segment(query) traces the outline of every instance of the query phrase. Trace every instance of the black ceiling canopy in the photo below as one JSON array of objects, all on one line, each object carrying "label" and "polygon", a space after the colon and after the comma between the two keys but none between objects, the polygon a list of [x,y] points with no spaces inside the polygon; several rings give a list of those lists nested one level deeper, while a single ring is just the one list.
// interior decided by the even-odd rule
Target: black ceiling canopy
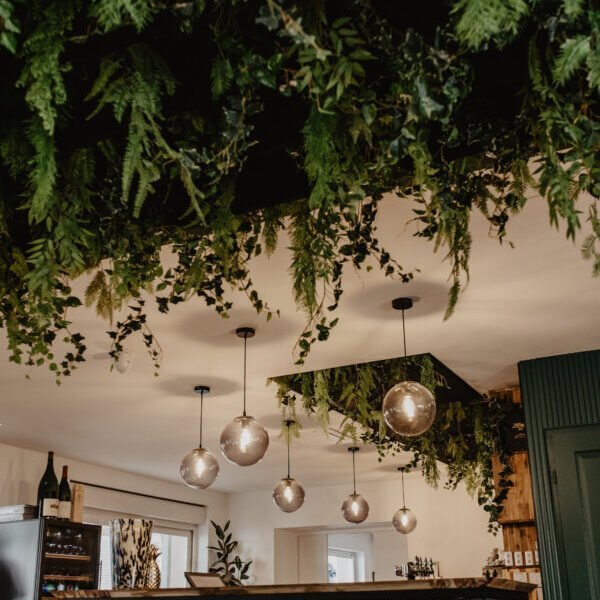
[{"label": "black ceiling canopy", "polygon": [[[431,353],[412,355],[407,356],[406,373],[406,379],[412,381],[420,381],[422,359],[426,357],[433,363],[433,369],[443,384],[436,388],[435,395],[438,407],[446,405],[452,402],[460,401],[466,404],[482,401],[482,395]],[[382,405],[384,392],[398,381],[382,381],[385,390],[375,389],[370,400],[370,404],[375,407]],[[345,368],[353,366],[370,365],[376,367],[381,366],[383,370],[392,361],[403,361],[402,357],[391,359],[386,359],[336,367],[328,370],[333,371],[337,368]],[[291,389],[298,394],[302,394],[301,378],[299,377],[290,384]],[[330,396],[335,397],[336,393],[335,384],[330,384]],[[277,382],[277,377],[272,377],[273,381]]]}]

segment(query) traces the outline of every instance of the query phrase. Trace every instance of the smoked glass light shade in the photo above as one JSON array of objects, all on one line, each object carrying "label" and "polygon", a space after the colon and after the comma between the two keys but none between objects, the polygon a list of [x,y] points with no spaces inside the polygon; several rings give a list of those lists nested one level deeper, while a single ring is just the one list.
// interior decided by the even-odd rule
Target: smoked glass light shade
[{"label": "smoked glass light shade", "polygon": [[360,523],[366,520],[369,512],[369,506],[366,500],[359,494],[353,493],[346,498],[343,503],[341,508],[344,519],[351,523]]},{"label": "smoked glass light shade", "polygon": [[386,423],[396,434],[407,436],[418,436],[430,428],[435,418],[436,410],[436,403],[433,394],[425,387],[418,382],[404,381],[392,387],[387,393],[383,402],[383,415]]},{"label": "smoked glass light shade", "polygon": [[196,448],[186,455],[183,459],[180,466],[180,474],[187,485],[193,488],[202,489],[206,488],[213,484],[219,473],[219,465],[217,459],[209,450],[202,448]]},{"label": "smoked glass light shade", "polygon": [[417,520],[414,514],[410,509],[404,507],[395,512],[392,522],[396,530],[401,533],[406,534],[412,532],[415,528],[417,524]]},{"label": "smoked glass light shade", "polygon": [[222,452],[226,459],[232,463],[242,466],[250,466],[260,461],[264,456],[267,450],[269,443],[269,438],[267,430],[251,416],[239,416],[226,426],[221,435],[220,442],[220,447]]},{"label": "smoked glass light shade", "polygon": [[286,477],[281,479],[274,489],[273,494],[273,499],[276,506],[281,510],[288,513],[298,510],[303,504],[305,497],[305,491],[296,479]]}]

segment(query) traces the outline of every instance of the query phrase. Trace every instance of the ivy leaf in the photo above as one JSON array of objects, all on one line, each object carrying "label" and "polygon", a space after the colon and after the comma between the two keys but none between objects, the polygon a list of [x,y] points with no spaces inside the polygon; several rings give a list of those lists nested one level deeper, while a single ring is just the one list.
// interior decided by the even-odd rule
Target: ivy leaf
[{"label": "ivy leaf", "polygon": [[377,113],[377,107],[373,104],[363,104],[362,109],[362,114],[366,124],[370,126],[374,121],[376,117]]},{"label": "ivy leaf", "polygon": [[417,100],[420,111],[424,114],[426,118],[431,119],[433,114],[433,113],[442,111],[444,107],[430,96],[425,82],[420,78],[416,81]]}]

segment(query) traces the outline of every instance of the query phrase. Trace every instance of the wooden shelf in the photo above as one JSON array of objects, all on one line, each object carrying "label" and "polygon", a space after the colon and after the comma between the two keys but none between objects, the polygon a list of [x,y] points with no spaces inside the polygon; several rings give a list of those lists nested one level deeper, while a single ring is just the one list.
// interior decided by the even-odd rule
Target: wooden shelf
[{"label": "wooden shelf", "polygon": [[535,526],[535,519],[508,519],[504,520],[500,519],[498,523],[503,526],[508,525],[508,526],[515,525],[515,526],[520,525],[528,525]]},{"label": "wooden shelf", "polygon": [[93,576],[73,575],[43,575],[42,579],[45,581],[62,581],[85,582],[89,582],[93,580]]},{"label": "wooden shelf", "polygon": [[520,569],[541,568],[541,565],[537,564],[533,565],[524,565],[518,566],[516,565],[499,567],[499,568],[504,569]]},{"label": "wooden shelf", "polygon": [[88,562],[91,560],[91,556],[87,555],[73,555],[65,554],[49,553],[45,553],[45,558],[50,559],[56,559],[76,561],[83,561]]}]

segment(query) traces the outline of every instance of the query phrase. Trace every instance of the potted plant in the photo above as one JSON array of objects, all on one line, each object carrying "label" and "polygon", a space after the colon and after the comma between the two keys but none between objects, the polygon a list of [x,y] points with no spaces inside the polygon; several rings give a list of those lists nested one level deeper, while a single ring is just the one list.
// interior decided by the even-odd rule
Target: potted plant
[{"label": "potted plant", "polygon": [[232,534],[229,530],[230,526],[230,520],[222,527],[213,521],[211,521],[217,537],[217,546],[209,546],[208,548],[215,551],[217,557],[210,567],[208,571],[219,575],[226,586],[242,586],[243,582],[249,579],[248,571],[253,561],[246,562],[242,560],[239,554],[234,554],[239,546],[239,541],[232,539]]}]

